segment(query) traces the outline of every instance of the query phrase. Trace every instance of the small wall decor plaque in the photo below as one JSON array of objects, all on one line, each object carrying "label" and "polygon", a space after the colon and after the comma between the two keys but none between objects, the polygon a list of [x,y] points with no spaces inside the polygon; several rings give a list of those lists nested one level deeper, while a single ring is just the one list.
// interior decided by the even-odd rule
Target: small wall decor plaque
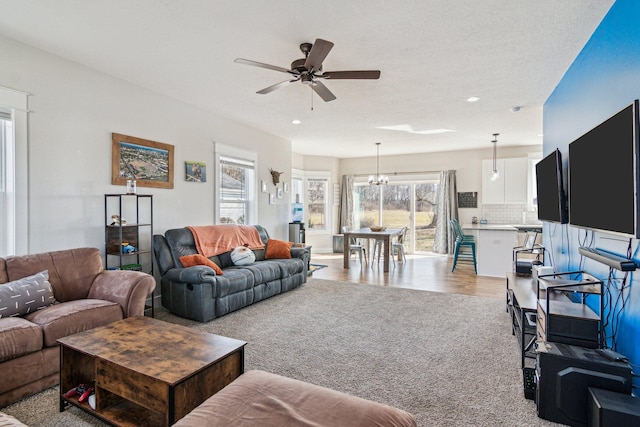
[{"label": "small wall decor plaque", "polygon": [[458,200],[458,208],[477,208],[477,192],[457,192]]},{"label": "small wall decor plaque", "polygon": [[206,182],[206,163],[200,162],[189,161],[185,161],[185,180],[189,182]]}]

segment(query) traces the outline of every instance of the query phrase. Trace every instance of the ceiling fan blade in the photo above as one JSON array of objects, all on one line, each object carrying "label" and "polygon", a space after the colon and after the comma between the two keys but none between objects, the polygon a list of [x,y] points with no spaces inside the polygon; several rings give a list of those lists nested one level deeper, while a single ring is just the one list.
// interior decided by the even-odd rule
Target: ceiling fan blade
[{"label": "ceiling fan blade", "polygon": [[322,73],[322,75],[316,75],[316,77],[323,78],[328,78],[333,80],[340,79],[378,79],[380,76],[380,70],[360,70],[358,71],[327,71]]},{"label": "ceiling fan blade", "polygon": [[236,63],[253,66],[272,70],[286,73],[296,75],[299,73],[297,71],[293,71],[285,68],[272,65],[258,62],[241,58],[237,58],[233,61]]},{"label": "ceiling fan blade", "polygon": [[288,85],[291,83],[298,81],[300,79],[291,79],[293,80],[289,80],[283,81],[268,87],[256,92],[258,94],[267,94],[271,92],[276,91],[275,90]]},{"label": "ceiling fan blade", "polygon": [[316,39],[307,57],[304,65],[307,70],[312,73],[320,69],[324,60],[333,47],[334,45],[333,43],[322,39]]},{"label": "ceiling fan blade", "polygon": [[311,85],[311,88],[326,102],[328,102],[336,99],[335,95],[322,83],[318,81],[314,81]]}]

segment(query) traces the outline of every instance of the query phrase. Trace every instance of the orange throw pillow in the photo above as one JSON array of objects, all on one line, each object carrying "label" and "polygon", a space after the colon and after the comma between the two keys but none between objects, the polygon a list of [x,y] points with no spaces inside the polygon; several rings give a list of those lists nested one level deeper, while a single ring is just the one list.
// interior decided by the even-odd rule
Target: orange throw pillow
[{"label": "orange throw pillow", "polygon": [[279,240],[273,239],[268,239],[266,248],[265,259],[291,259],[291,249],[293,245],[293,242]]},{"label": "orange throw pillow", "polygon": [[218,275],[222,275],[224,273],[219,266],[212,261],[207,258],[203,255],[199,254],[192,255],[188,255],[178,258],[184,267],[189,267],[197,265],[203,265],[211,267]]}]

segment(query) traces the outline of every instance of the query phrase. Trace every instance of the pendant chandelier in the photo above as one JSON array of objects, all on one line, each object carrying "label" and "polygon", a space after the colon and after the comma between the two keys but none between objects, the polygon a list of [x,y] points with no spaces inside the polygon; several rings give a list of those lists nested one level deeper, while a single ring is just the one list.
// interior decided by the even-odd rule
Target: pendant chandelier
[{"label": "pendant chandelier", "polygon": [[493,136],[493,140],[491,141],[493,145],[493,172],[491,178],[492,181],[498,180],[500,177],[500,173],[497,169],[497,137],[500,133],[494,133]]},{"label": "pendant chandelier", "polygon": [[384,185],[388,184],[389,180],[388,176],[382,175],[379,174],[379,147],[381,143],[377,141],[376,146],[377,146],[376,165],[376,175],[370,175],[368,179],[368,183],[371,185]]}]

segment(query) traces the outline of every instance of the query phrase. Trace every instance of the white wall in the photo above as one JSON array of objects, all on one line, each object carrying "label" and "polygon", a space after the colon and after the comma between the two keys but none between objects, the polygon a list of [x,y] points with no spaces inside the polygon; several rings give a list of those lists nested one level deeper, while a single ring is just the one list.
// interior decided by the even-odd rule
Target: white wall
[{"label": "white wall", "polygon": [[[219,142],[258,152],[258,180],[270,180],[269,167],[281,171],[291,171],[291,142],[245,126],[172,99],[159,95],[100,72],[0,36],[0,85],[30,93],[28,165],[29,207],[29,252],[34,253],[83,246],[97,247],[104,251],[104,193],[124,193],[124,187],[111,185],[111,133],[114,132],[175,145],[174,190],[138,187],[138,193],[154,194],[154,233],[162,233],[169,228],[213,223],[214,186],[213,142]],[[259,193],[258,222],[268,229],[273,238],[287,239],[290,202],[284,198],[269,206],[267,194]],[[202,184],[189,183],[184,180],[184,161],[205,161],[207,165],[207,182]]]}]

